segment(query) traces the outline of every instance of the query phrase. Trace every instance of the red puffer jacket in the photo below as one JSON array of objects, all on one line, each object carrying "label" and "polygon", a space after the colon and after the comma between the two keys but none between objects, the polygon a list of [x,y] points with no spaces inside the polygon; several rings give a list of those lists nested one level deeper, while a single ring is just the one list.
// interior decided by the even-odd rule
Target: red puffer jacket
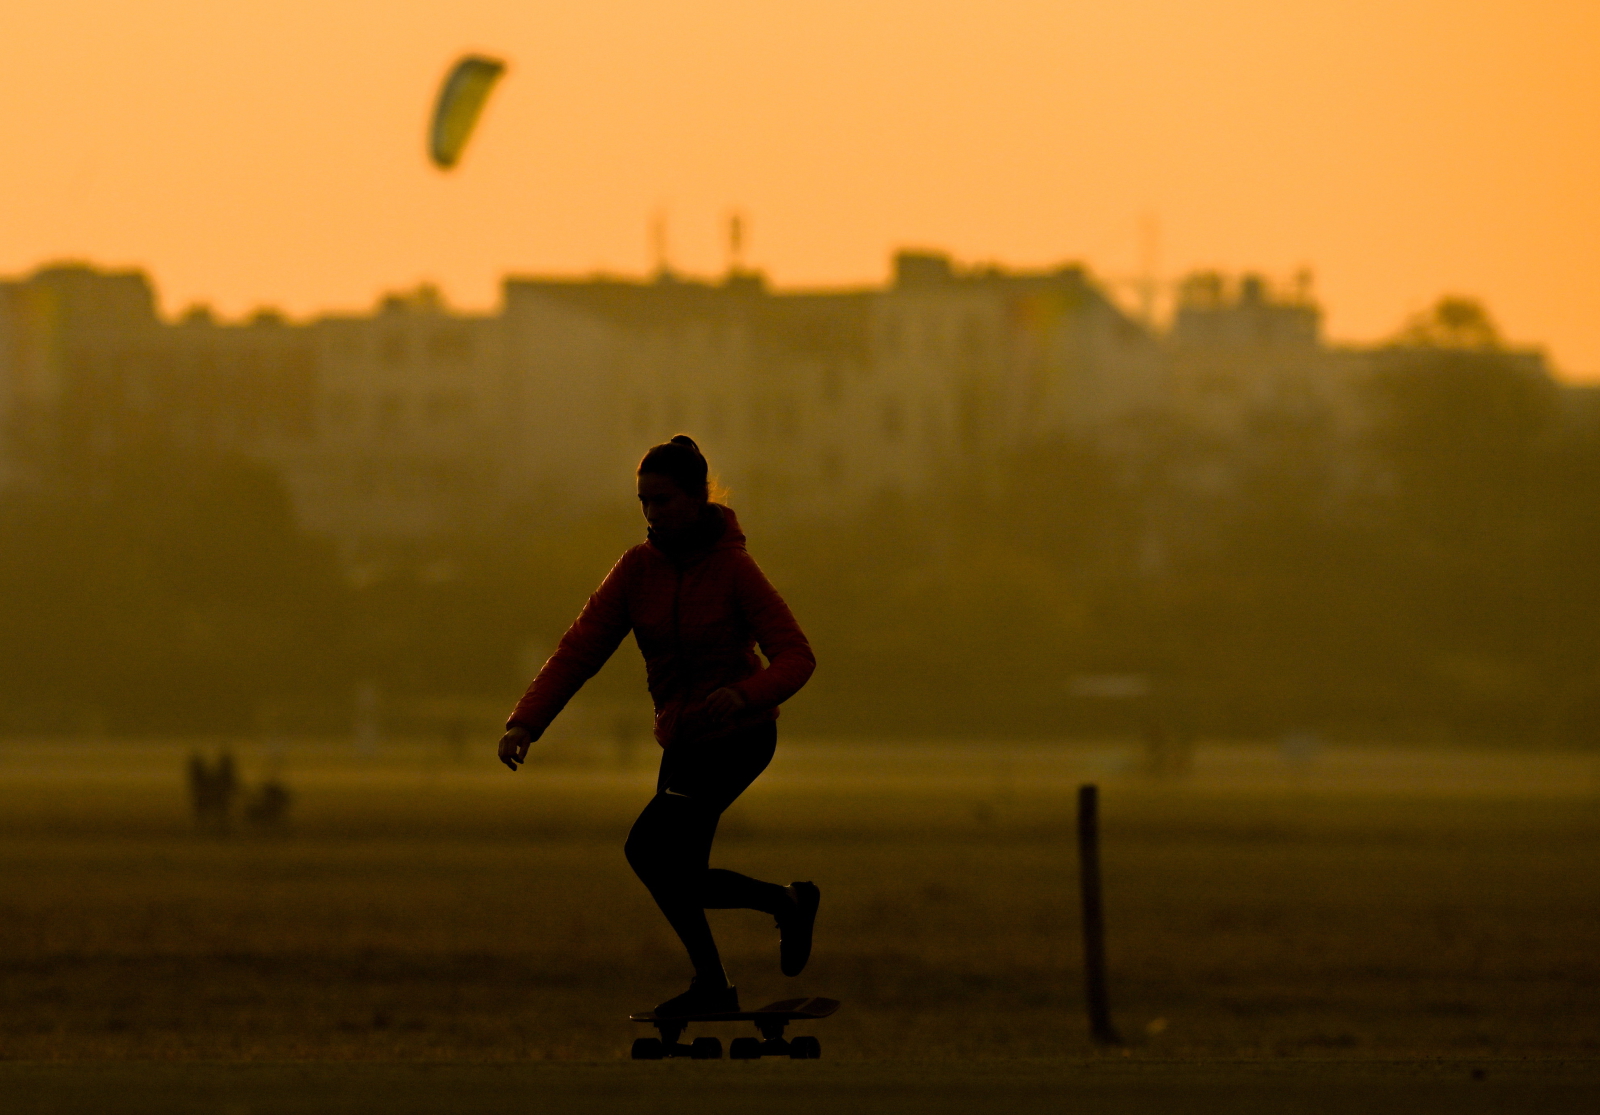
[{"label": "red puffer jacket", "polygon": [[[731,509],[713,503],[686,545],[669,550],[654,540],[630,548],[611,570],[535,678],[508,721],[540,735],[583,684],[599,670],[631,629],[646,661],[648,685],[656,709],[655,736],[663,748],[681,739],[708,739],[778,717],[778,705],[800,690],[816,666],[809,643],[780,595],[745,550],[745,538]],[[735,718],[710,724],[703,712],[705,697],[725,685],[738,689],[749,703]],[[764,668],[753,649],[758,644],[769,662]]]}]

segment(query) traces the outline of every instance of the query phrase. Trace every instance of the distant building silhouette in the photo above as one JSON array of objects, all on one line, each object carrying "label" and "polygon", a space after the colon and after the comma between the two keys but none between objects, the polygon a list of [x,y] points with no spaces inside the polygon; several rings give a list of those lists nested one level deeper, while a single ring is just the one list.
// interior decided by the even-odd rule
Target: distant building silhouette
[{"label": "distant building silhouette", "polygon": [[[221,323],[202,307],[164,323],[144,275],[56,265],[0,286],[0,484],[29,484],[66,461],[90,468],[95,457],[153,435],[242,452],[281,469],[305,527],[337,539],[354,564],[373,554],[426,548],[429,537],[498,525],[535,503],[580,506],[617,497],[641,446],[683,429],[705,440],[743,508],[823,506],[924,487],[952,474],[982,484],[970,463],[991,458],[990,450],[1063,435],[1107,437],[1137,418],[1171,412],[1222,437],[1242,434],[1260,412],[1298,412],[1348,434],[1362,426],[1354,388],[1379,351],[1327,346],[1307,280],[1280,294],[1259,277],[1193,276],[1182,285],[1170,331],[1159,335],[1118,307],[1081,267],[1032,272],[957,267],[942,253],[900,252],[890,285],[838,291],[772,291],[759,274],[734,269],[722,282],[688,281],[665,270],[654,279],[508,277],[498,314],[453,313],[430,288],[385,298],[374,313],[293,323],[266,311],[243,323]],[[1514,355],[1545,375],[1538,352]]]}]

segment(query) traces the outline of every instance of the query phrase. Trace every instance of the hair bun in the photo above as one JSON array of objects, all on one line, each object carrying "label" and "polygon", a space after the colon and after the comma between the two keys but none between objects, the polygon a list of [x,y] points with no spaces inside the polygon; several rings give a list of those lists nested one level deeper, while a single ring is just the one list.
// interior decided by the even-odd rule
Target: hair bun
[{"label": "hair bun", "polygon": [[678,434],[668,441],[652,447],[644,456],[638,468],[638,475],[652,474],[667,477],[692,499],[705,500],[709,494],[707,461],[693,439],[684,434]]}]

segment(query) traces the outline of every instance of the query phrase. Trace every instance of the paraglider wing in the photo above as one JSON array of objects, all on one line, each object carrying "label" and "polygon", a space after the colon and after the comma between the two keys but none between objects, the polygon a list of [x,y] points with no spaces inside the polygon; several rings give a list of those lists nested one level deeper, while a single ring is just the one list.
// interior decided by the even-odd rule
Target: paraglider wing
[{"label": "paraglider wing", "polygon": [[457,62],[441,86],[429,134],[429,152],[435,165],[442,169],[449,169],[458,162],[490,92],[505,70],[503,62],[480,55],[469,55]]}]

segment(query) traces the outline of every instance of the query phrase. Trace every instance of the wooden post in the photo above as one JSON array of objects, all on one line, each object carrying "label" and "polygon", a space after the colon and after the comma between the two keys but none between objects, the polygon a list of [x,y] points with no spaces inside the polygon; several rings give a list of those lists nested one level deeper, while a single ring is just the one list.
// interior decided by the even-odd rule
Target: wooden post
[{"label": "wooden post", "polygon": [[1086,1000],[1091,1036],[1099,1044],[1121,1045],[1123,1041],[1111,1022],[1105,964],[1104,929],[1098,831],[1098,793],[1095,784],[1081,785],[1078,792],[1078,835]]}]

